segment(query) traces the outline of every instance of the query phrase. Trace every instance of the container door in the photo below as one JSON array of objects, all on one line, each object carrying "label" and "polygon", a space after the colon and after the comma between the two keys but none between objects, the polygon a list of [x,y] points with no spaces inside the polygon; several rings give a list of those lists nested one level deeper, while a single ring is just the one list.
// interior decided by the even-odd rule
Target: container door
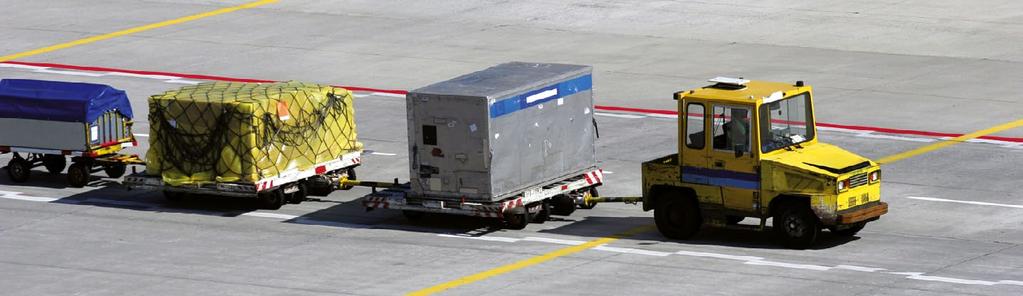
[{"label": "container door", "polygon": [[701,203],[718,205],[722,203],[720,189],[712,183],[712,175],[709,166],[709,135],[710,117],[707,113],[705,102],[686,100],[684,112],[680,115],[680,122],[685,123],[680,128],[684,131],[681,145],[681,181],[694,189]]}]

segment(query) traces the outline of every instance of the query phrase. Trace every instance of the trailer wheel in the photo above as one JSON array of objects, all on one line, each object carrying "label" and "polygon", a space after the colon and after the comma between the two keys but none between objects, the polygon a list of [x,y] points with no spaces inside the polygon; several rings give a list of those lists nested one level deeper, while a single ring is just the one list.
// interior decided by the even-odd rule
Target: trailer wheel
[{"label": "trailer wheel", "polygon": [[[356,172],[354,168],[349,168],[346,173],[345,175],[348,180],[357,180]],[[355,187],[351,185],[342,185],[341,188],[343,190],[349,190]]]},{"label": "trailer wheel", "polygon": [[551,215],[551,207],[547,200],[541,202],[541,210],[537,213],[533,215],[531,221],[535,223],[541,224],[549,220]]},{"label": "trailer wheel", "polygon": [[417,221],[422,220],[424,216],[425,217],[426,213],[424,212],[415,211],[407,210],[402,210],[402,213],[404,217],[408,220],[413,221]]},{"label": "trailer wheel", "polygon": [[[579,208],[584,209],[593,209],[596,205],[596,203],[585,203],[585,202],[581,204],[580,203]],[[587,193],[584,194],[589,194],[590,196],[595,197],[599,196],[596,187],[591,187]]]},{"label": "trailer wheel", "polygon": [[13,182],[20,183],[25,182],[29,179],[30,175],[31,167],[31,163],[23,158],[16,156],[9,161],[7,167],[7,172],[9,177]]},{"label": "trailer wheel", "polygon": [[51,154],[47,154],[42,157],[42,161],[45,168],[49,173],[54,174],[59,174],[65,169],[66,165],[66,158],[62,155]]},{"label": "trailer wheel", "polygon": [[813,212],[805,205],[798,203],[788,203],[783,205],[780,212],[774,218],[774,230],[785,246],[795,249],[804,249],[810,247],[815,241],[821,231],[821,227],[819,222]]},{"label": "trailer wheel", "polygon": [[87,185],[90,179],[91,170],[91,166],[89,164],[81,162],[74,162],[68,169],[68,181],[70,186],[78,188],[81,188]]},{"label": "trailer wheel", "polygon": [[702,223],[698,208],[694,200],[680,196],[676,196],[662,195],[657,198],[660,202],[654,212],[655,223],[659,231],[666,237],[674,239],[688,239],[697,233]]},{"label": "trailer wheel", "polygon": [[572,214],[576,209],[576,205],[575,200],[571,197],[567,195],[558,195],[551,198],[551,202],[550,206],[552,215],[564,216],[568,216]]},{"label": "trailer wheel", "polygon": [[830,229],[832,233],[840,236],[849,237],[856,235],[860,231],[865,228],[866,222],[859,222],[847,228],[839,230],[834,228]]},{"label": "trailer wheel", "polygon": [[524,213],[522,214],[505,214],[504,219],[504,223],[506,228],[516,230],[520,230],[525,228],[528,224],[530,220],[528,213]]},{"label": "trailer wheel", "polygon": [[307,185],[303,182],[299,182],[296,186],[298,187],[298,191],[294,192],[289,197],[288,202],[294,204],[299,204],[303,202],[307,198],[308,194],[308,190]]},{"label": "trailer wheel", "polygon": [[281,189],[277,189],[270,192],[261,194],[258,197],[260,204],[261,208],[271,210],[276,210],[281,208],[285,202],[285,197],[283,192]]},{"label": "trailer wheel", "polygon": [[118,178],[124,175],[126,171],[127,165],[122,163],[113,164],[104,166],[104,172],[111,178]]}]

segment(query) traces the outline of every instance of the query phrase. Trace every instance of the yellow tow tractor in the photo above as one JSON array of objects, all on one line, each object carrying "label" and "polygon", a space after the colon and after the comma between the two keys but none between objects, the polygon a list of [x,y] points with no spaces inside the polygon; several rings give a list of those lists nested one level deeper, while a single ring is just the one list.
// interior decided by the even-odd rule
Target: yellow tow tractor
[{"label": "yellow tow tractor", "polygon": [[[880,166],[873,161],[833,145],[819,142],[814,120],[812,88],[799,80],[794,84],[720,77],[709,80],[714,84],[705,87],[675,93],[679,112],[679,152],[642,163],[644,211],[653,210],[657,227],[668,238],[687,239],[694,235],[703,225],[734,228],[773,229],[786,246],[793,248],[811,247],[824,227],[836,235],[851,236],[888,211],[888,204],[880,200]],[[747,226],[737,224],[747,217],[760,218],[759,225]],[[593,197],[589,202],[618,201],[624,200]],[[773,218],[772,228],[766,227],[767,218]]]}]

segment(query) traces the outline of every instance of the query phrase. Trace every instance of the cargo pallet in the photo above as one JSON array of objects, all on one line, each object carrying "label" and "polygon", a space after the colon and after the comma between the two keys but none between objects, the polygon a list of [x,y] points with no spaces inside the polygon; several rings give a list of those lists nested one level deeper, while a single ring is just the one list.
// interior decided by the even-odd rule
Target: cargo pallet
[{"label": "cargo pallet", "polygon": [[171,201],[178,201],[189,195],[209,195],[252,198],[258,198],[265,209],[278,209],[286,203],[300,203],[309,195],[324,196],[336,189],[346,190],[352,188],[341,183],[347,179],[355,177],[355,168],[361,164],[361,157],[362,151],[354,151],[343,155],[339,158],[314,165],[305,170],[293,169],[285,171],[275,176],[269,176],[254,182],[207,182],[177,186],[170,185],[164,182],[161,176],[151,176],[144,173],[133,174],[125,177],[123,184],[130,189],[161,190],[166,198]]},{"label": "cargo pallet", "polygon": [[595,188],[603,184],[604,177],[601,169],[593,169],[582,174],[543,185],[530,187],[521,192],[503,200],[491,202],[475,202],[430,196],[414,196],[409,183],[399,184],[396,179],[393,183],[351,180],[342,181],[343,185],[373,187],[373,192],[363,198],[362,203],[368,210],[379,209],[389,209],[402,210],[405,217],[411,220],[418,220],[428,213],[470,216],[485,218],[493,218],[503,222],[504,226],[510,229],[524,229],[529,222],[541,223],[549,219],[550,215],[568,216],[577,208],[589,209],[596,205],[587,201],[598,194]]}]

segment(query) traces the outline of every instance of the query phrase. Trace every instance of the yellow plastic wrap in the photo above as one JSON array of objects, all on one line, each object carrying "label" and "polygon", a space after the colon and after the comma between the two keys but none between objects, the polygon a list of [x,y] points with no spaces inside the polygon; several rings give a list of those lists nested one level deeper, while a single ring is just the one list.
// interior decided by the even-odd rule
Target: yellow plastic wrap
[{"label": "yellow plastic wrap", "polygon": [[200,185],[212,182],[251,183],[294,169],[305,170],[316,164],[340,158],[344,154],[362,150],[362,144],[357,141],[352,96],[348,90],[325,85],[290,82],[257,84],[216,82],[189,86],[152,96],[149,100],[150,148],[147,154],[147,175],[160,175],[164,182],[172,186]]}]

